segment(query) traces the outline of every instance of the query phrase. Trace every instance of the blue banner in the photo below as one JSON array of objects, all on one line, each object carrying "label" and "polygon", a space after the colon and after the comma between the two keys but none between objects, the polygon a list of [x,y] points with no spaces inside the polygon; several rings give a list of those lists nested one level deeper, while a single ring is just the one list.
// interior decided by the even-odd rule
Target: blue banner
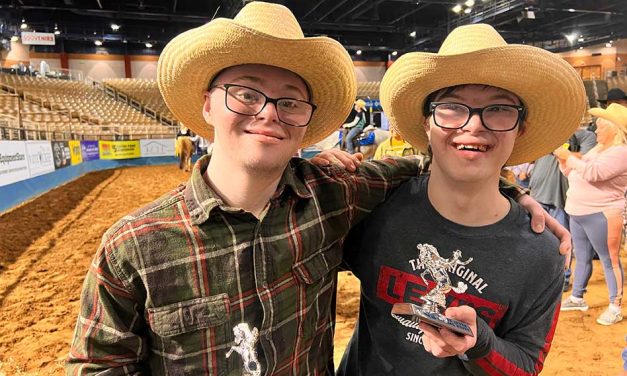
[{"label": "blue banner", "polygon": [[100,159],[99,152],[99,148],[98,141],[81,141],[81,149],[82,157],[83,161],[87,161]]}]

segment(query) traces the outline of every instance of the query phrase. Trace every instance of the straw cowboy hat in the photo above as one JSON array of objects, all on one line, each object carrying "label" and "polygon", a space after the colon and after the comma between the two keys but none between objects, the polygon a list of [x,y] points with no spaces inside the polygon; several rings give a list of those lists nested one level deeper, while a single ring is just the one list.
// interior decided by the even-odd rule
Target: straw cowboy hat
[{"label": "straw cowboy hat", "polygon": [[556,149],[577,129],[586,109],[586,96],[582,80],[574,69],[566,61],[547,51],[532,46],[507,44],[494,28],[484,23],[455,28],[446,38],[437,54],[417,52],[405,54],[396,61],[385,74],[380,89],[381,102],[392,127],[397,129],[404,139],[420,150],[427,150],[428,139],[423,127],[425,116],[423,106],[428,95],[442,88],[465,84],[484,84],[505,89],[519,96],[527,109],[525,134],[518,138],[507,165],[515,165],[534,160]]},{"label": "straw cowboy hat", "polygon": [[226,68],[246,64],[262,64],[283,68],[299,75],[308,84],[311,94],[310,101],[317,105],[301,144],[302,147],[313,144],[325,138],[339,127],[350,113],[356,94],[356,78],[351,58],[340,43],[327,37],[317,37],[305,38],[296,19],[289,9],[281,5],[259,2],[250,2],[233,19],[217,18],[202,26],[187,31],[172,39],[165,47],[158,61],[157,76],[159,88],[166,103],[177,119],[202,137],[213,141],[213,126],[206,123],[202,115],[204,93],[217,73]]},{"label": "straw cowboy hat", "polygon": [[611,103],[606,109],[598,108],[593,108],[588,111],[591,115],[605,119],[611,122],[617,126],[621,128],[623,133],[627,133],[627,107],[615,103]]},{"label": "straw cowboy hat", "polygon": [[366,102],[364,100],[360,99],[359,98],[356,102],[355,100],[355,104],[359,106],[361,109],[365,109],[366,107]]}]

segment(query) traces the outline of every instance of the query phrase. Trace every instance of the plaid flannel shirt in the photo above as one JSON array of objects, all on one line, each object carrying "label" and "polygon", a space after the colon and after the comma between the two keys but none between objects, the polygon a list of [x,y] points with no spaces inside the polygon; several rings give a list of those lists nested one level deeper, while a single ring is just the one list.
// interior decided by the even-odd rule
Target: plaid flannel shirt
[{"label": "plaid flannel shirt", "polygon": [[[342,243],[348,231],[405,180],[420,173],[419,160],[402,158],[362,164],[358,173],[349,173],[338,167],[319,168],[302,159],[292,159],[260,220],[241,209],[226,206],[204,181],[202,177],[209,163],[208,155],[197,162],[188,183],[121,220],[106,232],[84,282],[79,315],[66,368],[67,374],[151,375],[330,375],[334,374],[333,359],[334,301],[338,266],[342,258]],[[242,351],[233,329],[242,322],[259,331],[251,352]],[[508,194],[516,198],[525,191],[509,185]],[[261,369],[253,370],[254,360],[258,358]]]},{"label": "plaid flannel shirt", "polygon": [[[418,160],[401,159],[363,164],[358,173],[349,173],[337,167],[319,168],[304,160],[292,158],[276,190],[260,219],[242,210],[226,206],[202,179],[211,157],[204,157],[195,165],[189,182],[144,208],[122,219],[106,232],[86,277],[82,293],[80,311],[66,368],[67,374],[83,374],[132,375],[136,374],[175,375],[201,374],[212,375],[316,375],[333,374],[333,354],[334,304],[337,270],[342,258],[342,242],[348,231],[405,180],[418,174]],[[253,344],[262,372],[246,369],[244,359],[254,368],[252,353],[228,353],[238,345],[233,328],[241,322],[258,331],[258,341]]]}]

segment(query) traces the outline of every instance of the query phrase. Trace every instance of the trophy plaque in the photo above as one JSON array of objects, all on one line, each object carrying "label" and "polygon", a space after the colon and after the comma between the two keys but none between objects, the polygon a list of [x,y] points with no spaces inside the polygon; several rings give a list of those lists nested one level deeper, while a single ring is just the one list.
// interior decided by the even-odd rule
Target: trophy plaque
[{"label": "trophy plaque", "polygon": [[453,256],[449,259],[442,258],[435,247],[429,244],[418,244],[419,256],[417,268],[425,269],[420,275],[427,286],[426,274],[430,274],[437,285],[421,298],[425,302],[421,305],[409,303],[395,303],[390,314],[404,326],[418,329],[418,323],[423,321],[437,328],[446,328],[456,333],[463,335],[473,336],[470,326],[463,322],[448,318],[443,314],[446,308],[446,294],[451,290],[462,294],[468,287],[460,281],[456,287],[451,286],[451,281],[448,275],[448,271],[452,271],[456,265],[466,265],[471,262],[472,258],[461,262],[461,251],[457,250],[453,252]]}]

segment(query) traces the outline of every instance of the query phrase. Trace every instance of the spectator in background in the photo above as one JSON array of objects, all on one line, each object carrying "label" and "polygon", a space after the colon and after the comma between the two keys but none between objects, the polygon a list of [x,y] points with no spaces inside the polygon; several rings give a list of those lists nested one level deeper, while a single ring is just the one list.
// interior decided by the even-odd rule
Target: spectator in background
[{"label": "spectator in background", "polygon": [[529,185],[529,181],[531,174],[534,167],[534,162],[525,163],[509,167],[513,174],[515,179],[515,182],[519,185],[527,189]]},{"label": "spectator in background", "polygon": [[365,110],[366,104],[364,100],[359,99],[355,102],[354,107],[354,116],[353,120],[349,123],[343,124],[344,132],[345,135],[344,140],[346,150],[351,154],[355,154],[355,150],[353,144],[354,139],[362,132],[367,123]]},{"label": "spectator in background", "polygon": [[[532,197],[536,199],[552,217],[569,230],[569,215],[564,211],[566,200],[566,193],[568,189],[568,179],[561,173],[558,161],[552,153],[537,159],[529,181],[529,187]],[[581,155],[585,154],[596,145],[596,134],[585,127],[582,127],[569,138],[568,147],[570,151]],[[570,264],[565,272],[564,291],[568,290],[570,286],[571,269]]]},{"label": "spectator in background", "polygon": [[418,155],[419,151],[410,144],[404,140],[398,132],[391,130],[390,133],[391,134],[389,138],[385,140],[378,146],[373,158],[373,159],[378,160],[384,159],[386,157],[395,156],[400,157],[412,155]]},{"label": "spectator in background", "polygon": [[606,99],[599,99],[598,101],[604,108],[608,106],[613,103],[616,103],[627,107],[627,95],[624,91],[619,88],[614,88],[610,90],[609,89],[608,94]]},{"label": "spectator in background", "polygon": [[40,66],[39,73],[42,77],[46,77],[46,75],[50,70],[49,64],[44,60],[43,59],[40,63]]},{"label": "spectator in background", "polygon": [[592,256],[596,251],[602,263],[610,300],[608,308],[597,318],[597,324],[610,325],[620,322],[623,318],[621,310],[623,290],[623,271],[619,256],[623,217],[625,209],[625,192],[627,185],[627,108],[613,102],[607,109],[594,108],[589,111],[593,116],[597,116],[597,145],[582,157],[563,148],[558,148],[554,153],[559,160],[562,172],[568,177],[569,185],[565,209],[570,216],[570,227],[573,239],[576,262],[572,295],[562,302],[562,311],[577,310],[584,311],[589,308],[583,298],[592,270]]}]

